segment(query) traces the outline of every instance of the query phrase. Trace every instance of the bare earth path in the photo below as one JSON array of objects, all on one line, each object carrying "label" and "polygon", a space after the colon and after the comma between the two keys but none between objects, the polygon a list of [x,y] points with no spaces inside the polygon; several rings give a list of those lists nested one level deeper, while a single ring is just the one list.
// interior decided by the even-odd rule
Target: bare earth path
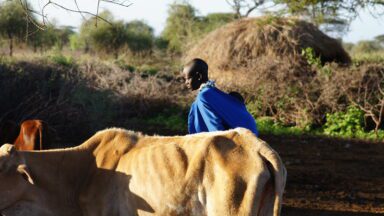
[{"label": "bare earth path", "polygon": [[331,216],[358,215],[384,215],[384,144],[370,143],[314,137],[293,137],[271,136],[262,136],[261,138],[267,141],[274,149],[278,151],[287,167],[288,175],[284,204],[282,214],[284,216],[317,215]]}]

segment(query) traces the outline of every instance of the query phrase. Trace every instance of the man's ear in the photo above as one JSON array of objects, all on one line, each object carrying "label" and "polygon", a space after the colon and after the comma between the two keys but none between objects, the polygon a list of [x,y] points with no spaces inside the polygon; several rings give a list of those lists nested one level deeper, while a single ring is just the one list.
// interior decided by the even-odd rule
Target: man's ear
[{"label": "man's ear", "polygon": [[197,79],[200,81],[202,80],[202,73],[198,71],[199,72],[196,72]]},{"label": "man's ear", "polygon": [[34,185],[34,182],[26,165],[24,164],[22,164],[17,167],[17,172],[21,174],[23,178],[31,184]]}]

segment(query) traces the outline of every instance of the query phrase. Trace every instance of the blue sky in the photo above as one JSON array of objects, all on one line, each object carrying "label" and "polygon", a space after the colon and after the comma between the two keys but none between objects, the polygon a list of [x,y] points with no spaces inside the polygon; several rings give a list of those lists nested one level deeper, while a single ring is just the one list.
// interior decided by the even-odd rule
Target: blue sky
[{"label": "blue sky", "polygon": [[[175,1],[173,0],[131,0],[127,2],[133,4],[127,8],[102,2],[100,6],[101,10],[106,9],[110,10],[117,19],[122,19],[128,21],[136,19],[143,20],[155,29],[155,33],[159,34],[164,27],[167,16],[168,5]],[[349,42],[356,42],[360,40],[367,40],[372,39],[376,36],[384,33],[384,16],[378,18],[374,18],[366,11],[362,11],[357,19],[353,21],[350,27],[350,31],[343,38],[344,41]],[[82,23],[82,17],[78,14],[69,12],[52,6],[47,7],[45,12],[50,20],[54,19],[59,25],[69,25],[77,27]],[[199,15],[205,15],[209,13],[220,12],[230,12],[231,10],[230,6],[226,3],[226,0],[190,0],[189,2],[196,8],[198,9]],[[77,0],[81,10],[92,12],[96,12],[97,2],[96,0]],[[74,1],[72,0],[54,0],[57,2],[70,8],[75,8]],[[42,7],[47,0],[30,0],[36,10]],[[257,15],[256,13],[252,15]]]}]

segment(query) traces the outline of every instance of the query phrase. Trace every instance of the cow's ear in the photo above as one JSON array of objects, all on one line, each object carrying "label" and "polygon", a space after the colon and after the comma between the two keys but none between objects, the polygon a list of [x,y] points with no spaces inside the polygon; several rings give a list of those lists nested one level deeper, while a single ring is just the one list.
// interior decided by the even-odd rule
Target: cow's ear
[{"label": "cow's ear", "polygon": [[34,182],[26,165],[24,164],[22,164],[17,167],[17,171],[21,174],[23,178],[31,184],[32,184],[33,186]]}]

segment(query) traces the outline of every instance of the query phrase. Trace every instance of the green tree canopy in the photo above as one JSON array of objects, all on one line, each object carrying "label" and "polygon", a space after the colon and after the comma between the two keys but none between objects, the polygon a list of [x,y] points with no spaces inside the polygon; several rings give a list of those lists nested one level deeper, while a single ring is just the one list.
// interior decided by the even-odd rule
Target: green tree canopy
[{"label": "green tree canopy", "polygon": [[[71,37],[71,46],[73,45],[72,49],[73,48],[77,48],[76,49],[80,48],[84,49],[84,52],[87,52],[91,50],[91,48],[92,38],[91,38],[93,31],[95,31],[97,27],[96,24],[96,19],[95,17],[91,17],[89,18],[84,20],[81,25],[80,28],[78,37],[74,36]],[[105,10],[98,15],[102,17],[110,22],[114,21],[113,20],[113,16],[109,11]],[[99,26],[100,25],[107,24],[100,20],[97,22]]]},{"label": "green tree canopy", "polygon": [[56,29],[57,37],[58,40],[56,44],[57,45],[59,49],[63,49],[62,48],[70,43],[70,39],[71,35],[75,34],[74,28],[71,26],[64,26]]},{"label": "green tree canopy", "polygon": [[331,32],[346,32],[350,23],[353,19],[357,17],[358,13],[363,9],[370,8],[373,15],[375,14],[380,15],[384,8],[384,1],[380,0],[352,0],[354,1],[346,0],[279,0],[274,0],[275,3],[285,5],[286,12],[290,14],[297,15],[310,20],[310,21],[319,26],[322,26],[324,31]]},{"label": "green tree canopy", "polygon": [[13,45],[15,40],[19,41],[27,37],[28,33],[30,32],[28,27],[33,26],[33,23],[31,23],[31,19],[34,19],[32,14],[27,14],[22,5],[16,0],[7,0],[0,3],[0,36],[9,40],[9,55],[12,56],[13,52]]},{"label": "green tree canopy", "polygon": [[73,36],[71,38],[71,46],[76,47],[83,47],[86,51],[90,49],[97,51],[102,51],[108,53],[112,53],[117,58],[121,50],[126,47],[134,54],[151,52],[154,45],[154,37],[153,28],[146,24],[145,22],[137,20],[126,23],[121,20],[116,21],[110,12],[106,11],[99,14],[105,19],[109,21],[106,22],[99,21],[97,27],[95,24],[95,18],[91,18],[83,22],[80,29],[79,37]]},{"label": "green tree canopy", "polygon": [[47,24],[44,30],[37,29],[29,36],[28,41],[27,40],[29,46],[30,46],[35,50],[33,51],[37,51],[37,49],[40,49],[40,51],[44,51],[47,50],[57,44],[59,39],[57,33],[58,31],[55,25],[51,24]]},{"label": "green tree canopy", "polygon": [[204,17],[201,17],[200,25],[200,29],[202,29],[204,33],[206,33],[210,32],[215,29],[227,23],[234,21],[236,18],[236,14],[232,13],[211,13]]},{"label": "green tree canopy", "polygon": [[236,14],[230,13],[213,13],[206,16],[196,16],[197,11],[194,7],[187,3],[178,4],[176,3],[169,6],[168,17],[166,22],[166,26],[162,34],[162,38],[168,41],[168,49],[173,52],[180,53],[186,48],[188,44],[196,40],[202,38],[206,34],[211,31],[223,25],[236,19]]},{"label": "green tree canopy", "polygon": [[153,28],[148,25],[144,22],[139,20],[135,20],[130,22],[126,24],[127,38],[127,43],[129,48],[132,53],[136,54],[138,53],[149,52],[152,50],[154,43],[154,37]]},{"label": "green tree canopy", "polygon": [[171,51],[180,52],[184,49],[188,40],[192,38],[195,33],[194,30],[195,23],[197,22],[196,9],[187,3],[180,4],[178,3],[174,3],[169,6],[168,17],[166,21],[166,25],[162,33],[163,38],[169,41],[168,47]]},{"label": "green tree canopy", "polygon": [[84,49],[85,52],[88,52],[89,50],[100,51],[114,54],[115,58],[117,58],[122,47],[126,44],[127,38],[126,29],[125,25],[123,21],[115,21],[112,15],[109,11],[103,11],[98,15],[109,22],[98,20],[95,16],[85,20],[82,24],[80,28],[80,33],[78,38],[71,37],[71,44],[73,45],[76,43],[72,40],[78,39],[76,45]]},{"label": "green tree canopy", "polygon": [[121,49],[126,43],[127,39],[126,28],[122,21],[113,21],[111,24],[107,23],[101,23],[91,31],[90,36],[91,42],[93,47],[98,51],[105,51],[106,53],[110,53],[114,54],[115,58],[118,58],[119,53]]}]

